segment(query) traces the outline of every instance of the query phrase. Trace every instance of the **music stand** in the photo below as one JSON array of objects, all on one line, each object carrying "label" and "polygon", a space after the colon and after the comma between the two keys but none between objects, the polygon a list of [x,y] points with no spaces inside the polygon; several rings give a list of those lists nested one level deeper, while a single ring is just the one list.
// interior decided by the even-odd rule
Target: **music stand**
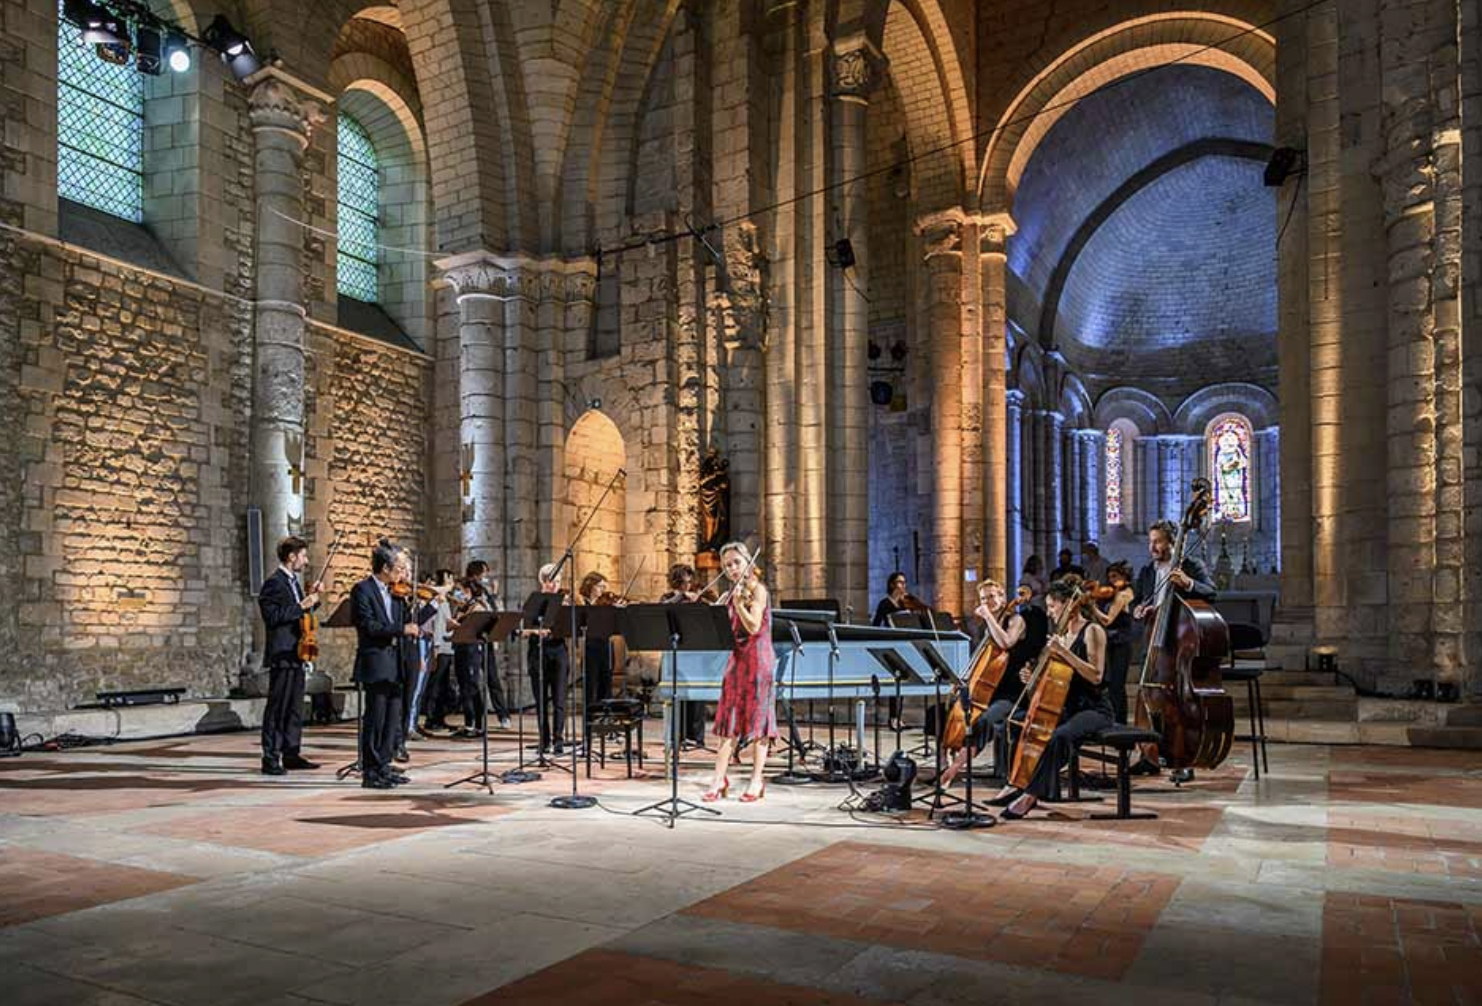
[{"label": "music stand", "polygon": [[[520,613],[473,612],[464,616],[451,638],[454,645],[481,643],[485,646],[490,646],[489,636],[506,636],[517,628],[522,617]],[[481,767],[479,771],[445,784],[444,789],[471,782],[492,794],[492,782],[496,778],[489,770],[488,716],[490,701],[487,686],[487,651],[480,670],[481,714],[480,731],[482,740]],[[510,781],[500,777],[500,781]]]},{"label": "music stand", "polygon": [[[966,684],[930,641],[917,641],[914,646],[932,669],[936,693],[936,706],[940,720],[943,707],[942,688],[944,681],[949,681],[955,686],[966,689]],[[918,799],[924,802],[930,800],[932,809],[929,813],[930,818],[946,804],[963,802],[962,798],[946,793],[942,785],[941,776],[944,770],[942,746],[939,742],[935,747],[935,759],[936,775],[933,781],[933,791],[931,795],[924,794]],[[937,723],[939,729],[943,724]]]},{"label": "music stand", "polygon": [[678,797],[679,737],[677,697],[678,681],[678,656],[680,651],[733,651],[735,642],[727,612],[723,607],[704,605],[636,605],[624,609],[620,621],[621,630],[631,649],[637,651],[668,651],[670,655],[670,682],[666,737],[671,785],[671,797],[634,811],[634,817],[654,812],[665,818],[668,827],[672,828],[676,819],[689,812],[700,811],[719,816],[720,811]]},{"label": "music stand", "polygon": [[[586,671],[583,634],[587,621],[587,612],[593,609],[589,606],[564,605],[561,609],[557,621],[563,626],[569,625],[573,665],[584,676]],[[571,743],[571,764],[569,771],[571,775],[572,789],[570,795],[556,796],[549,802],[549,806],[560,809],[583,809],[596,805],[595,797],[581,795],[578,791],[578,741],[574,738]],[[583,678],[580,703],[580,714],[584,732],[586,715],[585,700],[585,682]],[[568,702],[579,674],[571,672],[568,676]],[[541,666],[543,671],[544,662],[542,654]]]},{"label": "music stand", "polygon": [[[356,696],[356,754],[354,760],[340,767],[336,772],[336,780],[342,780],[350,776],[360,774],[362,770],[361,759],[362,722],[363,714],[363,690],[359,681],[354,679],[353,684]],[[338,603],[328,618],[319,620],[321,628],[354,628],[352,597],[348,595]]]},{"label": "music stand", "polygon": [[792,612],[799,609],[788,608],[773,612],[773,622],[785,625],[791,638],[791,648],[788,662],[791,684],[788,692],[787,707],[787,716],[789,731],[787,745],[787,768],[785,772],[772,778],[772,782],[782,785],[808,785],[814,780],[808,773],[796,771],[794,760],[795,753],[806,760],[807,750],[796,727],[795,716],[795,696],[797,668],[803,653],[803,642],[798,627],[798,622],[805,619],[792,617]]},{"label": "music stand", "polygon": [[[548,637],[564,639],[566,634],[559,618],[562,598],[561,594],[536,591],[529,596],[524,604],[522,613],[524,626],[527,630],[533,625],[536,630],[549,629]],[[540,743],[541,734],[546,730],[546,703],[544,647],[547,637],[537,634],[533,636],[537,650],[537,699],[536,708],[538,720],[537,742],[538,754],[535,763],[536,768],[567,770],[566,766],[547,758],[546,746]],[[550,726],[550,740],[553,745],[557,725],[553,717]],[[529,643],[527,639],[526,648],[527,658]]]}]

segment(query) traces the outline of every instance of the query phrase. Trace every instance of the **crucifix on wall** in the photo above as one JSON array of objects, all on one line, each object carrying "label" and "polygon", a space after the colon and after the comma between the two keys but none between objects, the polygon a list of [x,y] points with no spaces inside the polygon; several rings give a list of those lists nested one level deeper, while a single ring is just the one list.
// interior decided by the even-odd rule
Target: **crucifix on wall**
[{"label": "crucifix on wall", "polygon": [[303,463],[303,454],[304,448],[303,435],[286,431],[284,440],[286,457],[288,462],[288,470],[291,480],[291,492],[296,496],[301,494],[304,474]]},{"label": "crucifix on wall", "polygon": [[475,449],[473,443],[465,443],[461,446],[460,469],[460,477],[461,495],[466,499],[471,493],[472,470],[475,454]]}]

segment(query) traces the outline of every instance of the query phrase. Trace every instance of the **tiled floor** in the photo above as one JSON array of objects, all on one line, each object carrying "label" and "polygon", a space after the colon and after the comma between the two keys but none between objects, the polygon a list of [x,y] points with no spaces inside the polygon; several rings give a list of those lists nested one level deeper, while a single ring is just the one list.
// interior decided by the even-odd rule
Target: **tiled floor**
[{"label": "tiled floor", "polygon": [[[533,784],[443,788],[477,768],[478,744],[431,740],[414,748],[413,785],[391,792],[364,791],[333,773],[354,754],[352,730],[313,729],[305,752],[325,767],[276,780],[258,776],[255,737],[246,733],[114,745],[0,761],[0,1002],[15,1004],[354,1004],[446,1006],[462,1003],[1057,1003],[1482,1003],[1482,758],[1457,752],[1273,745],[1270,774],[1257,783],[1241,754],[1180,790],[1158,780],[1140,785],[1133,801],[1159,818],[1125,823],[1090,819],[1109,805],[1059,804],[1022,821],[968,834],[937,830],[920,811],[897,820],[841,811],[842,787],[771,787],[762,804],[719,803],[722,816],[688,815],[672,829],[629,812],[668,795],[658,755],[630,782],[619,761],[578,785],[601,803],[583,812],[551,808],[551,796],[571,790],[571,776],[551,768]],[[698,799],[704,751],[685,770],[680,795]],[[517,760],[510,740],[493,744],[496,774]]]}]

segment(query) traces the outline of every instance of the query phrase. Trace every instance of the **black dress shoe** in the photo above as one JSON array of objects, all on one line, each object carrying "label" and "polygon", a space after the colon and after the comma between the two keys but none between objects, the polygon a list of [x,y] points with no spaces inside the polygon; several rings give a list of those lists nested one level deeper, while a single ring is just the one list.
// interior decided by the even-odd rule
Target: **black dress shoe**
[{"label": "black dress shoe", "polygon": [[297,754],[284,755],[282,764],[285,769],[296,770],[310,770],[320,768],[319,764],[311,762]]},{"label": "black dress shoe", "polygon": [[1193,768],[1184,768],[1171,771],[1170,776],[1170,780],[1176,785],[1194,781],[1195,776]]},{"label": "black dress shoe", "polygon": [[275,758],[264,757],[262,760],[262,774],[270,776],[282,776],[288,773],[282,762]]},{"label": "black dress shoe", "polygon": [[389,768],[382,774],[393,782],[399,784],[409,781],[409,776],[393,768]]},{"label": "black dress shoe", "polygon": [[564,743],[558,740],[554,745],[553,750],[553,755],[558,756],[564,754]]},{"label": "black dress shoe", "polygon": [[1157,765],[1150,761],[1145,759],[1141,759],[1129,769],[1129,774],[1136,776],[1156,776],[1160,775],[1161,771]]},{"label": "black dress shoe", "polygon": [[404,745],[395,752],[394,761],[401,763],[407,763],[411,760],[409,754]]},{"label": "black dress shoe", "polygon": [[1012,803],[1022,795],[1022,791],[1015,791],[1002,796],[996,796],[987,801],[988,805],[996,807],[1005,807]]},{"label": "black dress shoe", "polygon": [[395,784],[388,778],[378,775],[367,775],[362,780],[362,788],[370,789],[387,790],[392,789]]}]

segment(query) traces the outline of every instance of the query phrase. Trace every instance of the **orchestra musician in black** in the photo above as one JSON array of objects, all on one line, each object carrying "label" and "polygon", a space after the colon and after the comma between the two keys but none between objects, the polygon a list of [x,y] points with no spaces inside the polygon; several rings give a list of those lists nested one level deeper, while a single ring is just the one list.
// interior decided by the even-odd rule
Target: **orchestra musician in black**
[{"label": "orchestra musician in black", "polygon": [[302,617],[319,606],[321,586],[317,581],[306,590],[299,577],[308,564],[308,543],[299,536],[287,536],[277,546],[278,568],[262,585],[258,594],[258,605],[265,629],[264,666],[269,671],[269,690],[261,728],[262,774],[281,777],[289,770],[305,770],[319,767],[301,756],[302,716],[305,681],[305,662],[300,659],[299,644],[303,634]]},{"label": "orchestra musician in black", "polygon": [[372,552],[372,574],[354,586],[351,596],[353,621],[358,635],[353,680],[362,687],[364,706],[361,729],[361,749],[362,787],[385,790],[408,780],[395,768],[393,761],[398,730],[405,659],[403,640],[415,644],[420,631],[405,603],[392,594],[392,587],[398,580],[404,557],[402,549],[383,538]]}]

